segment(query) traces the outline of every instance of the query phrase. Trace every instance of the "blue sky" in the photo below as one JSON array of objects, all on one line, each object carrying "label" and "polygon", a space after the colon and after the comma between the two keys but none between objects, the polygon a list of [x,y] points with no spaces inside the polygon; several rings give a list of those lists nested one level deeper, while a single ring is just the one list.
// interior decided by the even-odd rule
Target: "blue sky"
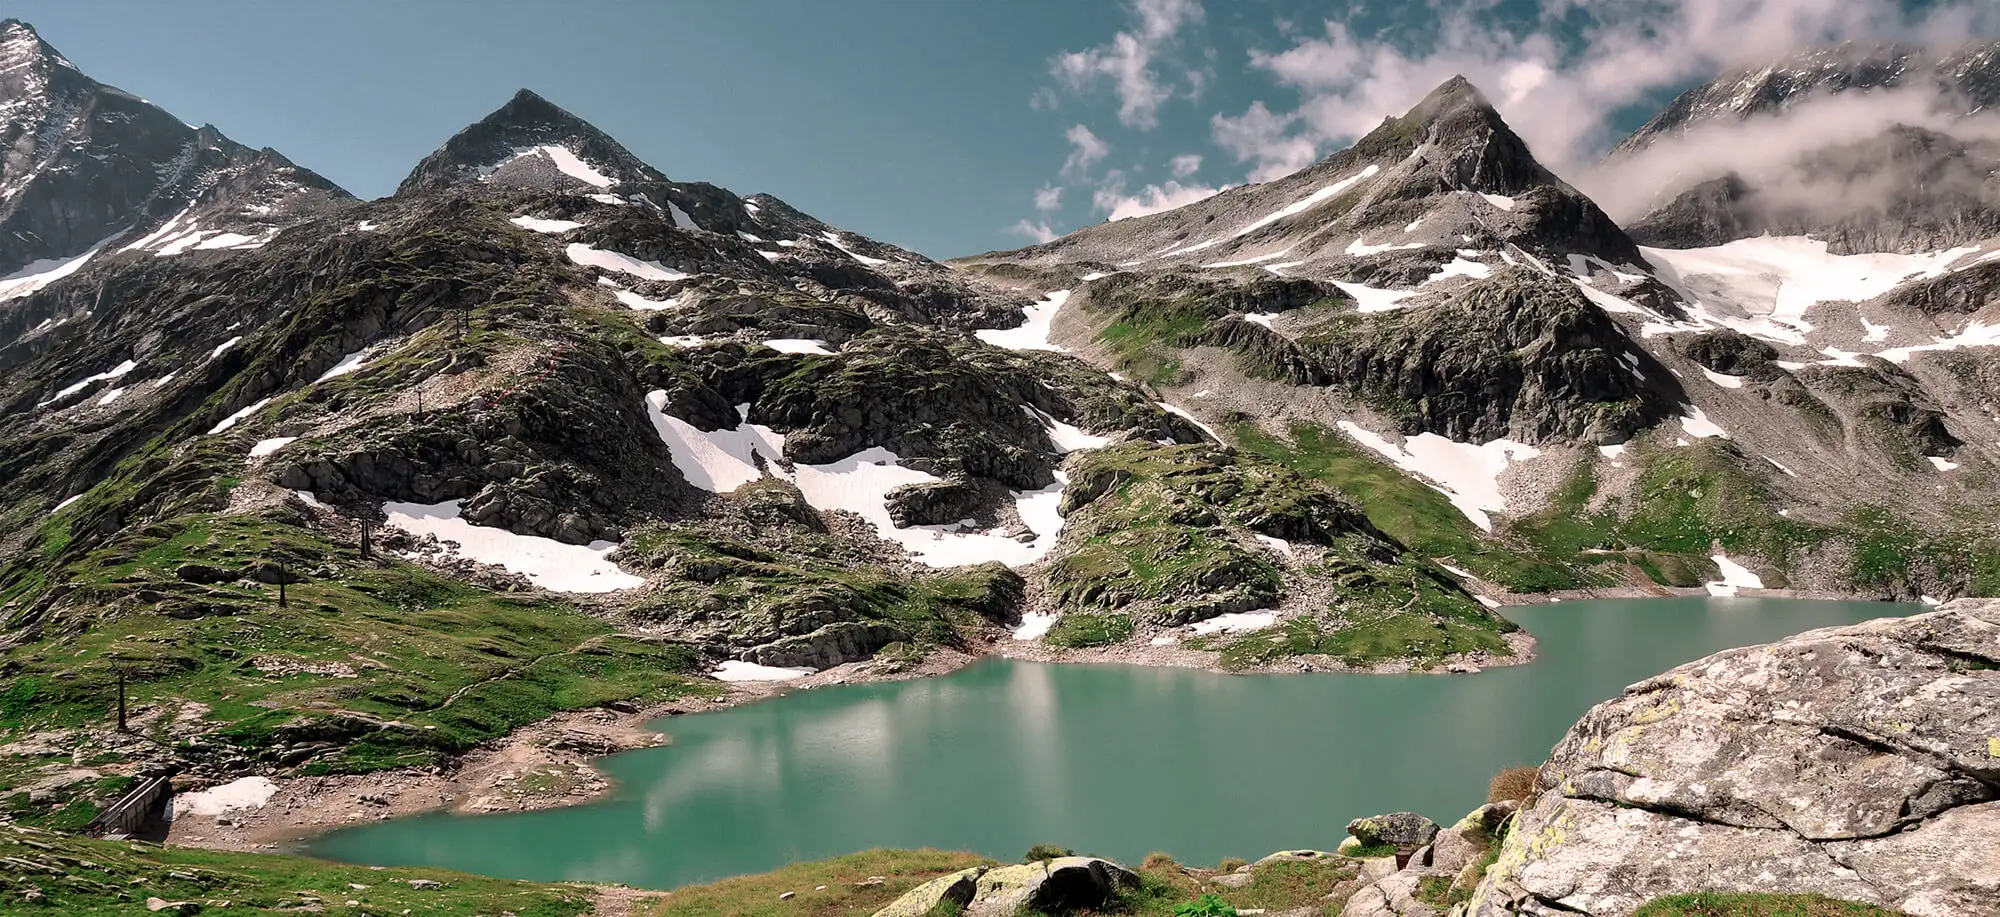
[{"label": "blue sky", "polygon": [[1188,201],[1222,186],[1280,175],[1336,150],[1384,116],[1399,113],[1452,73],[1466,72],[1558,171],[1577,170],[1675,93],[1734,61],[1846,37],[1960,38],[1996,30],[1991,2],[1870,0],[1365,0],[1332,3],[1295,0],[441,0],[347,0],[335,4],[252,0],[16,0],[8,6],[92,76],[152,100],[191,123],[212,122],[237,141],[276,148],[364,197],[386,195],[417,160],[525,85],[594,123],[671,177],[775,195],[834,224],[941,258],[1020,245],[1090,223]]}]

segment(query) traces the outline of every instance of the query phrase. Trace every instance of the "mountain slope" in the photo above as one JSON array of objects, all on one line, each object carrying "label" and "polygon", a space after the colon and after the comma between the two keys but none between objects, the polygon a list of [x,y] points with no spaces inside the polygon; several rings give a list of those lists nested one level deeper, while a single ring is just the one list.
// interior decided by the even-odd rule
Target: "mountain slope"
[{"label": "mountain slope", "polygon": [[1570,253],[1587,254],[1614,263],[1633,263],[1639,257],[1631,240],[1591,202],[1544,167],[1471,84],[1457,77],[1438,88],[1403,117],[1389,119],[1355,145],[1293,175],[1262,184],[1234,188],[1176,210],[1089,227],[1047,244],[1008,254],[1009,259],[1029,263],[1071,262],[1136,267],[1268,265],[1295,275],[1388,285],[1415,284],[1452,264],[1454,249],[1498,250],[1558,258]]},{"label": "mountain slope", "polygon": [[1653,195],[1632,212],[1631,233],[1644,244],[1668,247],[1712,246],[1762,234],[1817,236],[1839,254],[1883,251],[1913,253],[1966,244],[2000,232],[2000,41],[1956,47],[1849,44],[1810,50],[1765,66],[1732,71],[1686,93],[1615,148],[1600,167],[1600,184]]},{"label": "mountain slope", "polygon": [[89,79],[21,21],[0,21],[0,143],[7,152],[0,159],[0,275],[0,297],[16,297],[77,266],[77,257],[118,244],[169,252],[252,245],[301,215],[352,199],[342,189],[270,150],[250,150],[209,128],[189,127],[146,101]]},{"label": "mountain slope", "polygon": [[[1373,491],[1369,518],[1388,533],[1469,573],[1476,586],[1531,591],[1596,586],[1785,586],[1810,592],[1945,596],[2000,589],[1990,538],[1995,429],[1989,274],[1993,245],[1902,255],[1843,255],[1815,239],[1755,239],[1696,249],[1638,248],[1605,217],[1605,231],[1567,232],[1525,200],[1556,201],[1571,214],[1603,213],[1530,160],[1460,170],[1513,190],[1519,232],[1507,237],[1489,217],[1480,231],[1427,240],[1422,231],[1466,197],[1430,170],[1435,163],[1485,161],[1511,132],[1463,129],[1498,121],[1463,83],[1451,81],[1406,115],[1306,171],[1162,214],[1092,227],[1046,245],[964,259],[962,266],[994,281],[1068,290],[1042,321],[1055,341],[1141,380],[1246,445],[1348,488]],[[1304,200],[1267,221],[1237,217],[1244,201]],[[1211,225],[1207,238],[1155,256],[1148,245],[1194,238],[1188,227]],[[1397,472],[1418,475],[1445,499],[1390,483]],[[1912,214],[1895,211],[1881,221],[1924,231]],[[1724,185],[1712,195],[1725,204],[1748,190]],[[1270,233],[1277,253],[1243,245]],[[1936,497],[1915,505],[1899,496],[1915,490]],[[1339,188],[1316,201],[1302,188]]]}]

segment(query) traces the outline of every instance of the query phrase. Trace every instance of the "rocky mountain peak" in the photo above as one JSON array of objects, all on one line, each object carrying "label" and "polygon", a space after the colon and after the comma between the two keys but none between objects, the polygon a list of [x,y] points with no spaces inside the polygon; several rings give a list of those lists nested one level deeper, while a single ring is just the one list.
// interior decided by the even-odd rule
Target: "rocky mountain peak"
[{"label": "rocky mountain peak", "polygon": [[605,189],[619,184],[667,182],[666,178],[601,130],[525,87],[501,107],[454,135],[439,149],[423,160],[399,186],[397,195],[430,192],[452,187],[480,184],[549,189]]}]

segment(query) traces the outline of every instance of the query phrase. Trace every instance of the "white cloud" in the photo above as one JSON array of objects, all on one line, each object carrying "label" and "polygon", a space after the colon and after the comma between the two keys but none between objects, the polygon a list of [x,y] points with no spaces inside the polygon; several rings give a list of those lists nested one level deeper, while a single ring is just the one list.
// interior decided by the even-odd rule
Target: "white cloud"
[{"label": "white cloud", "polygon": [[1072,148],[1060,172],[1064,177],[1073,178],[1081,177],[1091,165],[1105,158],[1110,153],[1110,146],[1099,138],[1085,125],[1077,124],[1069,128],[1065,135]]},{"label": "white cloud", "polygon": [[1582,0],[1545,0],[1540,20],[1523,29],[1495,25],[1489,2],[1463,0],[1449,7],[1438,4],[1439,20],[1420,49],[1407,50],[1388,41],[1355,34],[1339,21],[1328,21],[1317,34],[1305,33],[1280,50],[1251,52],[1251,64],[1300,94],[1300,104],[1293,112],[1273,113],[1259,103],[1235,118],[1217,117],[1212,125],[1217,143],[1257,167],[1254,175],[1265,176],[1310,162],[1319,147],[1351,140],[1407,109],[1438,84],[1458,73],[1471,79],[1544,160],[1559,168],[1587,163],[1608,146],[1610,114],[1664,91],[1702,81],[1733,64],[1769,59],[1809,46],[1856,38],[1878,41],[1963,37],[2000,28],[2000,9],[1988,0],[1948,0],[1914,18],[1895,0],[1680,0],[1674,3],[1599,3]]},{"label": "white cloud", "polygon": [[1625,222],[1640,217],[1695,184],[1734,172],[1755,189],[1763,205],[1826,218],[1861,214],[1911,192],[1947,196],[1962,190],[1968,202],[1979,199],[1989,179],[1978,165],[1882,158],[1869,146],[1872,168],[1853,168],[1838,149],[1872,142],[1896,125],[1923,128],[1974,141],[2000,141],[2000,118],[1962,118],[1971,102],[1923,83],[1891,89],[1810,96],[1780,111],[1746,118],[1702,122],[1677,133],[1657,135],[1649,145],[1591,165],[1577,174],[1577,184],[1615,218]]},{"label": "white cloud", "polygon": [[1284,176],[1305,167],[1315,160],[1317,149],[1313,137],[1291,131],[1301,118],[1295,114],[1279,115],[1272,112],[1259,100],[1253,103],[1242,115],[1233,117],[1217,114],[1211,120],[1211,134],[1217,145],[1231,152],[1238,162],[1255,162],[1249,181],[1260,182]]},{"label": "white cloud", "polygon": [[1200,170],[1203,160],[1202,156],[1198,154],[1184,154],[1173,157],[1168,165],[1171,173],[1175,178],[1185,178],[1192,175]]},{"label": "white cloud", "polygon": [[1039,222],[1033,222],[1023,219],[1002,231],[1007,233],[1028,238],[1039,244],[1049,242],[1057,238],[1059,234],[1045,221]]},{"label": "white cloud", "polygon": [[1034,193],[1034,203],[1037,210],[1046,213],[1061,209],[1061,198],[1064,188],[1056,186],[1044,186]]},{"label": "white cloud", "polygon": [[[1146,131],[1157,126],[1159,108],[1176,94],[1155,66],[1156,60],[1184,26],[1200,21],[1204,16],[1199,0],[1132,0],[1130,8],[1134,27],[1118,32],[1105,45],[1058,55],[1051,64],[1051,73],[1067,88],[1075,92],[1087,91],[1101,81],[1109,81],[1119,100],[1119,120],[1126,125]],[[1198,70],[1186,72],[1190,95],[1198,95],[1205,84],[1205,74]]]},{"label": "white cloud", "polygon": [[1177,181],[1170,180],[1161,184],[1149,185],[1132,195],[1125,194],[1122,180],[1099,188],[1093,195],[1093,203],[1098,210],[1107,214],[1110,220],[1117,220],[1170,210],[1204,199],[1226,189],[1196,185],[1184,185]]}]

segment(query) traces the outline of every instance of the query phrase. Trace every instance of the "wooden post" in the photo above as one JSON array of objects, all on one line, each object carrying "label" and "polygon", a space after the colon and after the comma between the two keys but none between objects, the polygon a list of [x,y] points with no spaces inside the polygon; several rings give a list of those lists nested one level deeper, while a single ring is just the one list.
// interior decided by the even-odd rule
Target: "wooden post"
[{"label": "wooden post", "polygon": [[127,705],[126,674],[124,668],[121,664],[115,669],[117,678],[117,732],[126,733],[130,731],[127,720]]},{"label": "wooden post", "polygon": [[363,558],[371,556],[371,537],[374,524],[373,520],[364,518],[360,522],[360,553]]},{"label": "wooden post", "polygon": [[279,568],[279,580],[278,584],[279,588],[278,605],[281,608],[288,607],[287,587],[288,573],[284,565],[280,563]]}]

